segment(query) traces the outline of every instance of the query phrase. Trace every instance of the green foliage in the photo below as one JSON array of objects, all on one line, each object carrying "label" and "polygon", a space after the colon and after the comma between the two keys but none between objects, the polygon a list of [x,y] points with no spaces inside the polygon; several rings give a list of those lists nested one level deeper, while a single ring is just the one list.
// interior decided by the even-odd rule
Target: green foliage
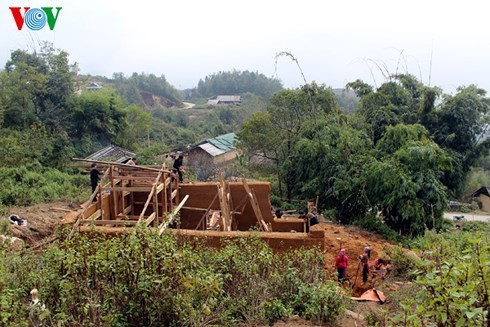
[{"label": "green foliage", "polygon": [[278,319],[287,319],[292,313],[319,322],[334,322],[344,308],[334,282],[324,282],[323,255],[319,250],[298,250],[276,254],[262,241],[255,237],[226,241],[221,250],[208,249],[198,241],[182,244],[172,235],[155,236],[149,229],[137,227],[134,233],[129,233],[116,238],[94,233],[88,236],[76,235],[70,240],[66,240],[37,256],[21,255],[0,248],[0,300],[2,323],[6,325],[26,324],[31,318],[23,303],[30,289],[34,287],[39,289],[41,300],[49,310],[50,325],[99,325],[132,326],[162,325],[177,326],[226,325],[272,323]]},{"label": "green foliage", "polygon": [[375,232],[383,236],[388,241],[396,242],[400,240],[400,237],[395,231],[385,224],[381,218],[370,214],[354,222],[354,225],[358,226],[366,230],[371,232]]},{"label": "green foliage", "polygon": [[248,93],[252,93],[263,98],[268,98],[278,91],[282,89],[282,83],[278,80],[274,78],[269,78],[262,74],[255,72],[244,71],[242,72],[234,70],[230,72],[221,72],[205,77],[205,79],[198,82],[197,92],[203,97],[209,97],[219,95],[231,95]]},{"label": "green foliage", "polygon": [[490,224],[486,222],[478,221],[468,221],[463,224],[462,229],[463,232],[470,232],[475,233],[479,232],[486,233],[490,233]]},{"label": "green foliage", "polygon": [[420,285],[421,289],[415,299],[406,299],[401,305],[405,313],[393,318],[392,323],[405,326],[422,326],[428,321],[437,326],[483,326],[488,324],[488,313],[490,309],[489,299],[490,271],[488,264],[490,257],[490,248],[487,237],[483,234],[466,233],[439,235],[431,234],[424,241],[424,245],[431,253],[429,260],[421,261],[418,269],[416,283]]},{"label": "green foliage", "polygon": [[383,250],[390,259],[393,266],[393,270],[390,274],[394,277],[399,277],[403,278],[407,280],[412,280],[416,277],[413,273],[419,266],[420,260],[414,253],[407,250],[405,250],[398,246],[394,247],[388,247]]},{"label": "green foliage", "polygon": [[134,73],[129,77],[125,77],[123,73],[114,73],[112,79],[105,82],[113,84],[118,92],[129,104],[133,104],[144,107],[146,106],[142,97],[142,91],[153,95],[163,97],[169,100],[171,105],[178,106],[181,104],[181,98],[179,93],[166,79],[164,75],[158,77],[154,74]]},{"label": "green foliage", "polygon": [[55,199],[78,199],[89,187],[88,178],[84,176],[68,174],[52,168],[43,168],[38,164],[33,164],[29,165],[21,165],[17,167],[0,167],[0,179],[3,183],[0,192],[0,205],[27,205],[37,202],[43,202]]}]

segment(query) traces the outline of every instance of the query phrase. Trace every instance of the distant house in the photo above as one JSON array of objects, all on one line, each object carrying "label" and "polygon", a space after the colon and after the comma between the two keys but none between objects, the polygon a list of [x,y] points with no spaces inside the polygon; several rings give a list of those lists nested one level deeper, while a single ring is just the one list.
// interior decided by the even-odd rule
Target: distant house
[{"label": "distant house", "polygon": [[239,95],[219,95],[208,99],[207,105],[209,106],[226,105],[240,105],[241,103],[241,96]]},{"label": "distant house", "polygon": [[101,89],[103,87],[101,86],[95,82],[93,82],[86,86],[86,88],[88,91],[97,91]]},{"label": "distant house", "polygon": [[207,139],[192,146],[187,150],[185,152],[186,156],[184,164],[193,167],[197,172],[199,179],[204,180],[212,176],[216,173],[216,169],[225,167],[229,163],[236,158],[238,152],[234,144],[237,139],[235,133],[229,133],[227,134],[221,135],[214,138]]},{"label": "distant house", "polygon": [[480,210],[490,212],[490,188],[485,186],[483,186],[472,194],[472,197],[479,202]]},{"label": "distant house", "polygon": [[89,160],[102,161],[107,161],[111,162],[124,163],[128,162],[131,159],[137,155],[133,152],[128,150],[114,145],[110,145],[96,152],[85,158],[85,159]]}]

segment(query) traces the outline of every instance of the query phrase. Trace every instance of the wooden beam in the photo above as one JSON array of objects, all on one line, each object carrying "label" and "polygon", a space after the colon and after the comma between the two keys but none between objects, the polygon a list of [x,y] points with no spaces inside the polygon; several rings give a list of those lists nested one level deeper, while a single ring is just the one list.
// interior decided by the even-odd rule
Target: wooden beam
[{"label": "wooden beam", "polygon": [[258,220],[264,231],[268,232],[270,231],[269,227],[265,222],[262,216],[262,214],[256,198],[255,191],[251,190],[245,178],[242,178],[242,182],[244,187],[246,191],[249,196],[251,205]]},{"label": "wooden beam", "polygon": [[[69,239],[73,236],[74,232],[79,225],[80,221],[81,220],[82,220],[84,215],[92,203],[96,196],[99,192],[100,187],[100,183],[99,183],[87,202],[85,204],[81,212],[78,216],[77,219],[74,224],[71,231],[67,238]],[[101,179],[102,180],[104,180],[107,176],[109,172],[106,170]]]},{"label": "wooden beam", "polygon": [[102,210],[100,209],[99,209],[90,216],[85,220],[87,221],[93,221],[99,218],[102,214]]},{"label": "wooden beam", "polygon": [[154,212],[146,219],[145,225],[146,223],[146,226],[148,226],[152,223],[155,218],[156,218],[157,214],[158,213]]},{"label": "wooden beam", "polygon": [[142,170],[160,172],[172,172],[169,170],[165,170],[152,168],[138,165],[131,165],[113,162],[106,161],[92,160],[77,158],[73,158],[70,160],[75,161],[98,163],[102,164],[113,165],[123,167],[131,168],[135,170]]},{"label": "wooden beam", "polygon": [[161,235],[168,226],[174,221],[175,217],[180,210],[188,199],[190,195],[186,195],[182,201],[179,204],[172,212],[166,222],[163,222],[159,227],[158,234]]},{"label": "wooden beam", "polygon": [[131,220],[95,220],[91,221],[87,220],[83,220],[80,224],[87,225],[93,224],[97,226],[102,225],[129,225],[133,226],[137,224],[138,222],[139,221]]},{"label": "wooden beam", "polygon": [[103,191],[107,190],[112,191],[116,191],[120,192],[124,191],[131,192],[149,192],[154,188],[151,186],[133,186],[127,187],[129,186],[124,187],[120,187],[114,186],[116,187],[105,187],[104,186]]},{"label": "wooden beam", "polygon": [[[141,222],[143,219],[145,213],[150,203],[153,196],[157,190],[157,186],[162,175],[163,171],[164,170],[160,171],[156,178],[154,180],[153,186],[151,191],[149,195],[148,196],[147,200],[140,215],[139,221]],[[154,211],[156,211],[158,207],[156,207],[155,206]]]},{"label": "wooden beam", "polygon": [[207,215],[209,211],[214,204],[216,200],[218,197],[218,193],[216,193],[216,194],[213,198],[213,199],[206,210],[205,211],[201,219],[198,224],[197,223],[196,230],[197,230]]}]

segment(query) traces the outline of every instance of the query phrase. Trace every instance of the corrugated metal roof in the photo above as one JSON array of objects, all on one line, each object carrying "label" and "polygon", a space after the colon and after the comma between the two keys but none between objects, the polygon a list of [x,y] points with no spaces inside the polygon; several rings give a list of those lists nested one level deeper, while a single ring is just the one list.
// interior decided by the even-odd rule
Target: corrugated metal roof
[{"label": "corrugated metal roof", "polygon": [[207,105],[217,105],[219,101],[215,99],[211,99],[207,101]]},{"label": "corrugated metal roof", "polygon": [[231,151],[235,149],[234,142],[237,138],[235,133],[229,133],[227,134],[221,135],[214,138],[208,139],[206,141],[211,144],[225,152],[227,152]]},{"label": "corrugated metal roof", "polygon": [[209,143],[205,143],[198,146],[198,147],[202,149],[212,156],[214,157],[222,154],[226,152],[222,150]]},{"label": "corrugated metal roof", "polygon": [[122,163],[128,160],[136,155],[135,153],[125,149],[112,145],[110,145],[96,152],[85,158],[85,159],[89,160],[104,161],[108,161]]},{"label": "corrugated metal roof", "polygon": [[220,102],[240,102],[241,100],[241,99],[240,95],[219,95],[221,96],[217,96],[217,101]]}]

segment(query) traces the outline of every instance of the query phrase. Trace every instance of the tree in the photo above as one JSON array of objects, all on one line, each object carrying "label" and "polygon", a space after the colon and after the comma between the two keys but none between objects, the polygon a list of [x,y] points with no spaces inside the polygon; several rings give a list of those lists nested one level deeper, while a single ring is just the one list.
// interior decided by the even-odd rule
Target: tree
[{"label": "tree", "polygon": [[255,72],[244,71],[242,72],[234,70],[230,72],[221,72],[205,77],[205,79],[198,82],[197,92],[203,97],[209,97],[219,95],[243,94],[249,92],[264,98],[268,98],[273,94],[282,89],[282,83],[278,80],[274,78],[269,78],[262,74]]},{"label": "tree", "polygon": [[374,204],[375,210],[382,212],[385,223],[391,228],[403,235],[417,236],[423,234],[425,227],[432,228],[437,228],[441,226],[442,217],[447,201],[445,188],[440,179],[445,171],[451,170],[451,161],[444,150],[428,138],[428,132],[422,125],[408,125],[400,124],[388,128],[386,133],[377,145],[377,160],[367,167],[367,192],[370,202]]},{"label": "tree", "polygon": [[[322,117],[338,111],[335,101],[335,97],[332,91],[324,86],[314,84],[302,86],[302,89],[280,91],[272,96],[266,113],[256,113],[248,121],[243,124],[238,136],[240,140],[239,145],[242,149],[251,156],[259,156],[271,160],[275,165],[279,183],[280,195],[283,196],[283,190],[287,198],[291,199],[294,192],[297,169],[294,165],[296,158],[294,159],[296,143],[300,140],[303,130],[310,125],[314,126],[312,133],[318,132],[319,122]],[[281,188],[284,183],[286,189]]]},{"label": "tree", "polygon": [[123,146],[128,148],[135,149],[140,147],[145,144],[149,136],[151,129],[151,121],[152,119],[150,114],[140,107],[136,105],[131,105],[123,110],[124,114],[125,123],[124,124],[125,128],[119,133],[117,139],[117,143]]},{"label": "tree", "polygon": [[77,149],[82,152],[92,151],[94,147],[93,142],[97,142],[103,145],[110,143],[116,140],[118,135],[124,131],[127,126],[125,119],[125,113],[122,109],[123,104],[121,98],[114,94],[114,91],[109,88],[105,88],[95,92],[86,92],[76,98],[74,114],[73,118],[74,124],[71,137],[77,140]]}]

